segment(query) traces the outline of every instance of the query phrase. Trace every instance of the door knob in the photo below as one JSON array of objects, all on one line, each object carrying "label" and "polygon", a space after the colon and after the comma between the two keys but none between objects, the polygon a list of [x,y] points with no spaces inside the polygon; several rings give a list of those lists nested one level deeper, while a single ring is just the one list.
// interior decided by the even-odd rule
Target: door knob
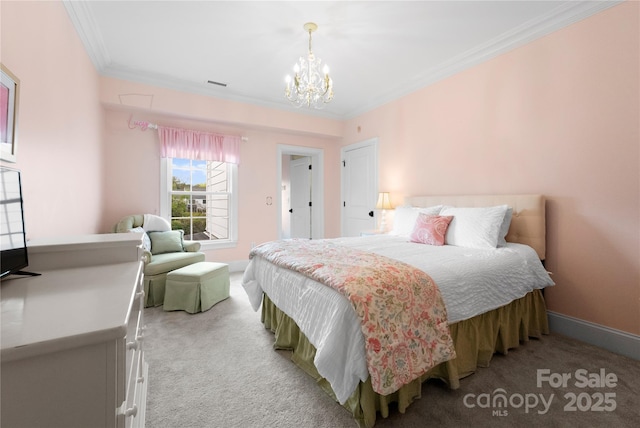
[{"label": "door knob", "polygon": [[293,213],[293,209],[289,209],[289,213]]},{"label": "door knob", "polygon": [[374,211],[371,211],[367,214],[371,217],[374,217]]}]

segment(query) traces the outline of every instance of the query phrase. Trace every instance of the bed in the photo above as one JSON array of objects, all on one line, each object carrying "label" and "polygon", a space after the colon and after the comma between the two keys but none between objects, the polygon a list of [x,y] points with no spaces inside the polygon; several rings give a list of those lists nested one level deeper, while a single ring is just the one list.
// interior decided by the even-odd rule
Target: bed
[{"label": "bed", "polygon": [[[326,240],[314,243],[321,252],[336,248],[338,257],[348,261],[347,251],[352,251],[374,264],[389,260],[395,270],[395,262],[412,266],[416,271],[425,272],[437,286],[438,295],[432,299],[444,303],[446,336],[435,326],[434,335],[442,340],[431,344],[437,357],[426,369],[414,370],[412,376],[391,385],[381,381],[369,357],[371,340],[360,316],[362,311],[337,290],[324,284],[321,278],[306,271],[296,271],[294,265],[282,267],[274,255],[289,245],[306,245],[281,241],[263,244],[263,250],[252,251],[250,263],[245,271],[242,284],[254,309],[262,308],[262,323],[275,334],[275,348],[292,350],[292,360],[315,379],[322,388],[351,413],[359,426],[372,427],[378,415],[388,417],[390,403],[395,403],[402,414],[414,400],[421,397],[422,383],[429,379],[440,379],[454,389],[459,388],[461,379],[471,374],[479,367],[487,367],[495,352],[505,353],[532,337],[538,337],[549,332],[542,289],[554,284],[541,263],[545,258],[545,198],[541,195],[477,195],[472,196],[424,196],[405,198],[405,205],[395,210],[394,228],[389,234]],[[450,223],[441,237],[448,245],[426,245],[419,234],[418,219]],[[305,247],[292,247],[288,250],[294,256]],[[326,262],[321,269],[329,272],[333,267]],[[437,319],[438,310],[428,316]],[[387,389],[381,389],[381,382],[387,384]],[[449,343],[454,352],[447,353]]]}]

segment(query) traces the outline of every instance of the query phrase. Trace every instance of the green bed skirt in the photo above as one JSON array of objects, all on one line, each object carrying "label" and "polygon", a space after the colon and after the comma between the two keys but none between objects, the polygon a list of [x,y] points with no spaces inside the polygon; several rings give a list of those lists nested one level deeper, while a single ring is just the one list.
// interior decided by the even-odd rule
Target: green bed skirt
[{"label": "green bed skirt", "polygon": [[[477,316],[451,325],[450,330],[458,356],[454,360],[439,364],[419,378],[404,386],[393,394],[383,396],[374,392],[369,378],[366,382],[360,382],[357,388],[343,406],[352,413],[359,426],[368,428],[373,427],[378,413],[384,418],[389,416],[389,404],[396,403],[398,409],[402,414],[414,400],[421,397],[422,383],[429,379],[437,378],[447,383],[450,388],[457,389],[460,385],[459,380],[474,373],[478,367],[488,367],[494,352],[506,353],[531,337],[539,338],[543,334],[548,334],[548,323],[544,299],[540,290],[535,290],[525,296],[505,306]],[[336,399],[329,383],[319,375],[313,363],[316,349],[299,329],[293,320],[275,306],[265,294],[262,307],[262,321],[265,327],[275,333],[274,349],[292,350],[292,361],[314,378],[320,386],[331,396]]]}]

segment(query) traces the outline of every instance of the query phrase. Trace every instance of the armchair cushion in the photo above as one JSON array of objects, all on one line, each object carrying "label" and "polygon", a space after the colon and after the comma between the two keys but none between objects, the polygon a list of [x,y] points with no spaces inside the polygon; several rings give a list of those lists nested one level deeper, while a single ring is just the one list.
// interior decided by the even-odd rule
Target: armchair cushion
[{"label": "armchair cushion", "polygon": [[183,230],[170,230],[172,231],[156,232],[149,232],[149,236],[151,240],[151,251],[152,255],[156,255],[175,252],[184,252],[183,237],[184,233]]},{"label": "armchair cushion", "polygon": [[113,227],[113,232],[139,232],[149,236],[151,244],[149,248],[144,248],[144,275],[145,307],[158,306],[163,304],[165,289],[166,277],[168,272],[175,270],[194,263],[205,261],[205,254],[199,251],[202,244],[198,241],[184,240],[184,232],[180,230],[170,231],[170,224],[162,218],[148,214],[126,216]]},{"label": "armchair cushion", "polygon": [[145,277],[154,275],[165,274],[171,271],[197,262],[204,261],[204,254],[200,252],[177,252],[173,253],[168,253],[153,255],[150,262],[144,266],[144,271]]}]

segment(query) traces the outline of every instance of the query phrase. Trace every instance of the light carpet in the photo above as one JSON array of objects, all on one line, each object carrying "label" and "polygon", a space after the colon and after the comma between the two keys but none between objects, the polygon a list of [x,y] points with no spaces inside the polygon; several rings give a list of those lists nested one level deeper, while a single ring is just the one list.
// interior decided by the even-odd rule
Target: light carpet
[{"label": "light carpet", "polygon": [[[181,311],[165,312],[159,307],[146,309],[145,353],[149,366],[146,424],[147,428],[210,427],[357,427],[351,415],[317,386],[313,380],[290,361],[288,352],[273,350],[273,334],[262,327],[259,314],[253,311],[241,285],[241,273],[233,273],[230,297],[208,311],[193,315]],[[422,396],[402,415],[395,409],[387,419],[378,417],[375,427],[538,427],[636,427],[640,418],[640,362],[552,333],[539,340],[532,340],[505,355],[494,355],[491,365],[462,380],[460,390],[451,390],[439,382],[428,382],[423,385]],[[502,407],[492,405],[499,395],[506,397],[506,405]],[[538,386],[538,377],[547,379]]]}]

